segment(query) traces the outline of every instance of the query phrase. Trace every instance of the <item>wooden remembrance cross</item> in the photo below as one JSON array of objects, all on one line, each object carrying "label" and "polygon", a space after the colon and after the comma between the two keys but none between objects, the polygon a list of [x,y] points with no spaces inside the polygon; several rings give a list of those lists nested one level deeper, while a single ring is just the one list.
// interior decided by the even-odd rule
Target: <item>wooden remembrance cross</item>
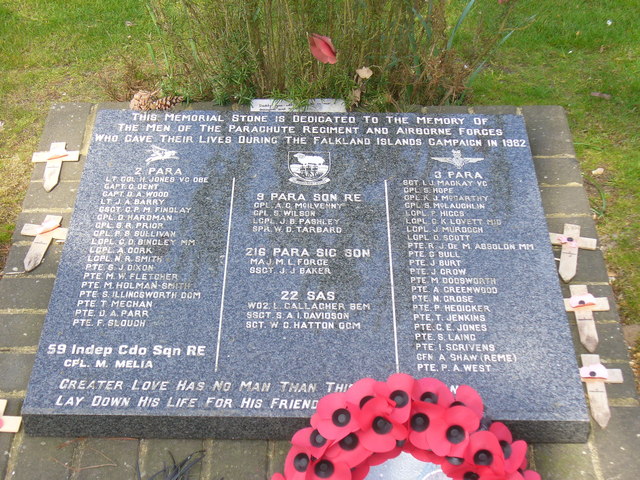
[{"label": "wooden remembrance cross", "polygon": [[49,151],[39,152],[34,153],[32,157],[32,162],[37,163],[46,163],[43,178],[43,186],[45,191],[49,192],[58,184],[62,163],[68,161],[79,161],[79,151],[66,151],[66,142],[55,142],[51,144]]},{"label": "wooden remembrance cross", "polygon": [[41,225],[33,224],[25,224],[21,230],[21,234],[27,236],[34,236],[35,238],[24,260],[24,267],[26,272],[33,270],[40,264],[52,240],[65,241],[68,232],[68,228],[60,228],[62,217],[53,215],[47,215]]},{"label": "wooden remembrance cross", "polygon": [[589,352],[593,353],[597,347],[599,341],[593,314],[596,311],[608,311],[610,308],[607,297],[595,297],[588,293],[587,285],[570,285],[571,298],[564,300],[566,311],[575,313],[577,325],[581,342]]},{"label": "wooden remembrance cross", "polygon": [[19,429],[22,419],[21,417],[15,416],[4,416],[5,408],[6,410],[7,400],[3,399],[0,399],[0,432],[5,433],[16,433]]},{"label": "wooden remembrance cross", "polygon": [[579,225],[565,224],[563,234],[549,233],[552,245],[562,245],[559,269],[558,272],[564,282],[567,283],[575,276],[577,269],[577,259],[579,249],[595,250],[597,247],[597,240],[589,238],[584,238],[580,236],[581,227]]},{"label": "wooden remembrance cross", "polygon": [[597,423],[604,429],[607,425],[611,416],[605,384],[606,383],[623,383],[622,371],[619,369],[608,369],[600,363],[600,359],[599,355],[582,354],[581,358],[583,366],[580,370],[582,381],[586,384],[592,416]]}]

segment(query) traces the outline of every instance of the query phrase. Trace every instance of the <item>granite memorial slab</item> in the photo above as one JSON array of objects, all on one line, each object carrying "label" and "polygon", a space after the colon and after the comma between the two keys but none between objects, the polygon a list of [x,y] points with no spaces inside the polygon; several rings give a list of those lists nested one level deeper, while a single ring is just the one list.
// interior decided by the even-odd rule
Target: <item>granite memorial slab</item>
[{"label": "granite memorial slab", "polygon": [[286,438],[306,424],[320,397],[344,390],[361,377],[385,378],[395,372],[436,377],[452,386],[470,384],[484,397],[489,415],[508,424],[517,436],[533,441],[584,441],[588,433],[588,416],[522,116],[513,115],[218,112],[212,111],[154,112],[99,110],[76,203],[23,410],[27,433],[39,435],[260,438]]}]

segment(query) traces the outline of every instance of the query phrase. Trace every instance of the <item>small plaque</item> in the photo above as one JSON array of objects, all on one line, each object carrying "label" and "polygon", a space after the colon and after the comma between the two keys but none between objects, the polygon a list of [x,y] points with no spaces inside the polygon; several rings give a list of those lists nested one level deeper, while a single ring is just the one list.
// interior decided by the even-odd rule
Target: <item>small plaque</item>
[{"label": "small plaque", "polygon": [[264,112],[289,112],[294,111],[317,112],[346,112],[346,108],[344,100],[340,99],[310,99],[307,104],[299,108],[293,103],[285,100],[265,99],[254,99],[251,103],[251,111]]},{"label": "small plaque", "polygon": [[491,417],[507,422],[517,436],[530,440],[580,441],[587,437],[588,417],[523,120],[515,115],[216,112],[212,111],[158,112],[100,111],[97,116],[90,149],[24,408],[26,430],[32,434],[257,438],[287,438],[307,422],[321,396],[345,390],[362,376],[383,379],[395,372],[440,379],[452,386],[469,384],[481,393]]}]

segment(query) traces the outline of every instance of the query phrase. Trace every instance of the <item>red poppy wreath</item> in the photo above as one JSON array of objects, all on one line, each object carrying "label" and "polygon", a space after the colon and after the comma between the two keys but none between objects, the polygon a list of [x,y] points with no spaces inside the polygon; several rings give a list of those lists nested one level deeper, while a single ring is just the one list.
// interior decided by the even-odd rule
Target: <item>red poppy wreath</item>
[{"label": "red poppy wreath", "polygon": [[285,460],[284,474],[275,473],[270,480],[363,480],[369,472],[370,467],[383,463],[404,451],[421,461],[437,464],[447,476],[455,480],[541,480],[540,474],[526,469],[527,442],[520,440],[514,441],[511,432],[503,423],[493,422],[484,415],[484,405],[480,396],[472,387],[461,385],[454,395],[444,383],[434,378],[415,379],[408,374],[392,374],[385,383],[367,378],[358,381],[345,392],[328,394],[319,401],[316,412],[311,418],[311,426],[298,431],[291,440],[292,446]]}]

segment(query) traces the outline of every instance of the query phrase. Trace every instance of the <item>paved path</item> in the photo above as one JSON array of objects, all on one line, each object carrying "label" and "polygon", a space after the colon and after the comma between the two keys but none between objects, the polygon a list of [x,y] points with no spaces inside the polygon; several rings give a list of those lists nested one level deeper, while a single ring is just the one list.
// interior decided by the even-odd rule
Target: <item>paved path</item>
[{"label": "paved path", "polygon": [[[179,460],[196,451],[204,450],[204,460],[192,477],[204,480],[263,480],[281,469],[289,442],[277,441],[251,441],[67,438],[31,437],[21,432],[14,434],[0,434],[0,478],[8,480],[60,480],[137,479],[136,464],[140,469],[143,478],[148,478],[171,461],[170,453]],[[45,214],[64,215],[63,226],[68,226],[87,148],[88,129],[98,107],[90,104],[61,104],[52,108],[38,148],[45,151],[53,141],[66,141],[68,150],[80,149],[83,154],[81,162],[64,164],[59,187],[47,194],[42,187],[43,164],[36,165],[16,227],[14,241],[0,285],[0,399],[9,399],[7,415],[19,415],[61,253],[62,246],[51,246],[42,265],[29,274],[6,275],[20,270],[31,239],[19,235],[23,223],[40,223]],[[580,251],[578,273],[571,283],[589,285],[590,291],[597,296],[607,296],[614,307],[608,312],[595,313],[600,340],[597,352],[607,367],[623,369],[624,384],[607,386],[612,413],[610,424],[605,430],[594,424],[587,444],[536,444],[531,447],[530,460],[533,468],[540,472],[544,480],[638,480],[640,473],[640,405],[603,257],[600,251]],[[428,113],[515,113],[524,115],[526,121],[547,220],[550,231],[560,232],[564,223],[580,224],[584,236],[596,237],[596,232],[585,193],[566,118],[561,107],[461,107],[427,108]],[[102,104],[99,108],[123,108],[123,104]],[[576,340],[576,353],[587,353]],[[200,104],[197,109],[213,109],[212,105]],[[567,317],[575,334],[573,314]],[[544,378],[542,378],[540,395],[544,395]],[[568,286],[563,286],[564,294],[568,296]]]}]

